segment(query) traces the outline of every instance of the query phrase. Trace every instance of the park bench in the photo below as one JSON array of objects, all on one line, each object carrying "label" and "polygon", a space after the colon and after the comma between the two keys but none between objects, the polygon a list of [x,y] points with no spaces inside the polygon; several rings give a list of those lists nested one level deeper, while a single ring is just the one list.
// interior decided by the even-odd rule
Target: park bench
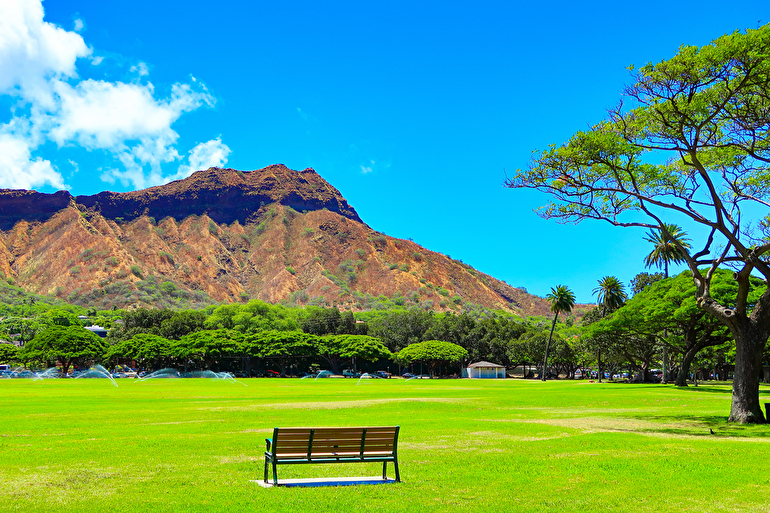
[{"label": "park bench", "polygon": [[273,485],[278,486],[277,466],[291,464],[383,462],[383,480],[387,480],[387,462],[393,462],[395,470],[395,481],[400,482],[397,454],[397,444],[399,425],[390,427],[335,427],[313,428],[274,428],[272,439],[266,439],[264,482],[268,484],[268,465],[272,465]]}]

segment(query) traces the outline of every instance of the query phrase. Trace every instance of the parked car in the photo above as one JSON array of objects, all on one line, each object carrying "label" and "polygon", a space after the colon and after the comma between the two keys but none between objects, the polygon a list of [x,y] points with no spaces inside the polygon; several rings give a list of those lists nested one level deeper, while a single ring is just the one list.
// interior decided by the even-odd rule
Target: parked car
[{"label": "parked car", "polygon": [[392,374],[386,371],[380,370],[375,372],[375,374],[382,378],[391,378]]},{"label": "parked car", "polygon": [[266,370],[264,374],[264,377],[281,377],[281,374],[273,370]]},{"label": "parked car", "polygon": [[408,372],[406,372],[402,374],[402,377],[407,379],[415,377],[414,375]]},{"label": "parked car", "polygon": [[351,369],[344,369],[343,371],[343,375],[345,378],[349,377],[353,378],[357,378],[361,376],[361,374]]}]

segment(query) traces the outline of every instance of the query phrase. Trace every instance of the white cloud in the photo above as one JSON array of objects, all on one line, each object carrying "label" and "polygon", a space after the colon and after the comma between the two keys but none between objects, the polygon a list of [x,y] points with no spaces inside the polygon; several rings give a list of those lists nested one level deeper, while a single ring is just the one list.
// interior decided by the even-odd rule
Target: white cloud
[{"label": "white cloud", "polygon": [[0,133],[0,183],[4,188],[19,189],[28,189],[39,186],[50,185],[59,189],[66,188],[61,176],[53,167],[51,162],[40,157],[32,158],[29,146],[23,137],[18,137],[8,133]]},{"label": "white cloud", "polygon": [[85,24],[83,20],[78,18],[74,20],[73,25],[73,29],[74,31],[79,33],[80,32],[85,28]]},{"label": "white cloud", "polygon": [[131,72],[138,73],[139,77],[149,75],[149,71],[148,67],[145,62],[141,62],[136,65],[131,67],[130,70]]},{"label": "white cloud", "polygon": [[228,156],[231,152],[230,148],[226,145],[222,143],[221,139],[217,138],[204,143],[200,143],[189,152],[188,164],[180,166],[178,172],[172,179],[180,179],[189,176],[195,171],[207,169],[211,167],[223,167],[227,162]]},{"label": "white cloud", "polygon": [[[52,163],[33,154],[48,139],[60,146],[78,146],[91,151],[104,151],[122,165],[123,169],[112,168],[102,173],[102,180],[140,187],[162,183],[179,175],[184,167],[192,169],[203,162],[225,163],[230,150],[219,138],[197,146],[189,152],[189,165],[180,167],[174,177],[163,176],[162,165],[181,159],[176,146],[180,136],[170,127],[183,114],[216,102],[202,83],[191,77],[192,84],[174,83],[168,97],[158,97],[152,83],[141,80],[149,74],[148,66],[141,61],[129,69],[139,77],[130,82],[79,79],[76,70],[76,60],[89,57],[93,65],[98,65],[103,58],[94,56],[80,35],[43,21],[43,8],[40,0],[5,0],[0,2],[0,95],[10,95],[25,114],[13,117],[9,123],[0,126],[0,135],[9,152],[2,161],[19,172],[18,179],[0,171],[0,186],[28,186],[49,184],[64,188],[63,180]],[[75,30],[82,30],[85,26],[82,20],[75,19]]]},{"label": "white cloud", "polygon": [[360,166],[362,174],[368,174],[373,172],[374,170],[375,161],[371,160],[369,164],[372,164],[370,165],[362,165]]},{"label": "white cloud", "polygon": [[20,0],[0,1],[0,92],[5,94],[14,93],[26,101],[42,104],[44,108],[51,107],[52,95],[50,89],[50,82],[76,76],[75,65],[77,58],[88,56],[91,52],[79,34],[66,31],[54,25],[43,21],[43,9],[40,2]]}]

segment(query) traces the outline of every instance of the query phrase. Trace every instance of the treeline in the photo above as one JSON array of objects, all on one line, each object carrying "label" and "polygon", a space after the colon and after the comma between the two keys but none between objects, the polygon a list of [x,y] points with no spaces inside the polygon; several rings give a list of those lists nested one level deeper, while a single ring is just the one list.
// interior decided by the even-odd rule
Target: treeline
[{"label": "treeline", "polygon": [[[81,326],[90,322],[62,309],[50,309],[35,318],[25,318],[27,332],[24,342],[19,349],[7,344],[0,348],[0,361],[13,361],[28,364],[86,365],[97,361],[112,365],[132,361],[149,370],[170,366],[182,368],[209,368],[213,370],[256,370],[276,367],[282,372],[294,374],[325,367],[335,372],[352,365],[354,357],[359,366],[380,366],[390,362],[407,363],[396,358],[400,350],[417,342],[440,341],[458,345],[465,350],[462,364],[485,360],[509,366],[536,358],[544,339],[542,335],[546,319],[525,321],[498,312],[485,312],[481,315],[438,313],[418,309],[353,313],[318,307],[296,308],[254,300],[246,304],[231,304],[184,311],[141,309],[126,311],[91,312],[104,324],[112,327],[106,339],[93,338]],[[447,364],[436,371],[456,374],[458,366]]]},{"label": "treeline", "polygon": [[[57,327],[75,327],[95,323],[111,329],[101,348],[78,357],[85,364],[89,357],[112,365],[133,361],[150,370],[167,366],[221,370],[261,370],[275,368],[292,374],[323,368],[336,372],[356,362],[359,368],[377,369],[406,362],[395,357],[403,349],[418,342],[439,341],[455,344],[465,350],[462,365],[485,360],[511,369],[522,365],[528,375],[540,377],[551,323],[547,318],[522,319],[505,312],[487,311],[440,313],[418,309],[374,310],[356,313],[314,306],[293,307],[254,300],[244,304],[214,305],[201,310],[142,309],[127,311],[87,311],[71,305],[58,305],[26,300],[14,305],[0,323],[2,336],[23,348],[47,330]],[[692,280],[687,272],[672,278],[642,273],[633,280],[633,296],[610,306],[601,304],[576,324],[571,316],[557,323],[549,349],[548,375],[565,377],[614,375],[626,371],[638,380],[651,381],[662,367],[679,385],[696,372],[726,380],[734,357],[734,343],[728,331],[695,304]],[[0,362],[43,363],[42,354],[20,349],[8,344],[0,344]],[[713,282],[712,295],[721,300],[735,296],[734,283],[727,272],[719,272]],[[458,371],[456,363],[436,368],[438,373],[453,374]],[[755,301],[764,286],[759,282],[747,301]]]}]

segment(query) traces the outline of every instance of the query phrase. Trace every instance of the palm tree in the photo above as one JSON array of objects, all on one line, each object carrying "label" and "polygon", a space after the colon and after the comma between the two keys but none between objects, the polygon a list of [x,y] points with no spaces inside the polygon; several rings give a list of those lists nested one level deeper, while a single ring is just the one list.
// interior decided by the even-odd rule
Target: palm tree
[{"label": "palm tree", "polygon": [[[621,307],[627,298],[627,294],[625,293],[623,283],[617,277],[611,276],[606,276],[598,282],[599,286],[592,291],[597,295],[599,303],[603,306],[602,317],[606,317],[607,309],[613,310]],[[601,384],[602,377],[601,356],[601,351],[598,351],[597,359],[598,371],[598,380]]]},{"label": "palm tree", "polygon": [[598,282],[599,286],[592,291],[596,294],[599,302],[603,307],[602,317],[606,316],[607,309],[616,309],[623,305],[628,296],[624,289],[624,285],[617,277],[611,276],[605,276]]},{"label": "palm tree", "polygon": [[544,362],[543,367],[542,380],[546,382],[546,374],[548,355],[548,349],[551,342],[558,316],[560,312],[570,313],[575,303],[575,295],[567,286],[559,285],[555,288],[552,288],[550,293],[546,295],[546,299],[551,303],[550,310],[555,313],[549,337],[546,344]]},{"label": "palm tree", "polygon": [[654,247],[651,253],[645,257],[644,261],[646,267],[652,267],[663,268],[665,278],[669,278],[668,269],[669,263],[680,263],[685,261],[684,255],[680,247],[686,250],[691,249],[690,239],[686,237],[686,233],[680,226],[673,224],[663,224],[660,230],[651,230],[643,240],[652,243]]},{"label": "palm tree", "polygon": [[[691,248],[690,241],[683,229],[677,225],[664,223],[660,230],[651,230],[645,238],[646,241],[652,243],[654,247],[651,253],[644,258],[646,268],[654,266],[664,269],[664,278],[669,278],[668,267],[669,262],[676,263],[680,263],[685,261],[682,249],[686,251]],[[663,381],[668,383],[668,361],[667,346],[664,342],[663,347],[663,362],[664,372]],[[667,339],[667,331],[664,330],[664,339]]]}]

